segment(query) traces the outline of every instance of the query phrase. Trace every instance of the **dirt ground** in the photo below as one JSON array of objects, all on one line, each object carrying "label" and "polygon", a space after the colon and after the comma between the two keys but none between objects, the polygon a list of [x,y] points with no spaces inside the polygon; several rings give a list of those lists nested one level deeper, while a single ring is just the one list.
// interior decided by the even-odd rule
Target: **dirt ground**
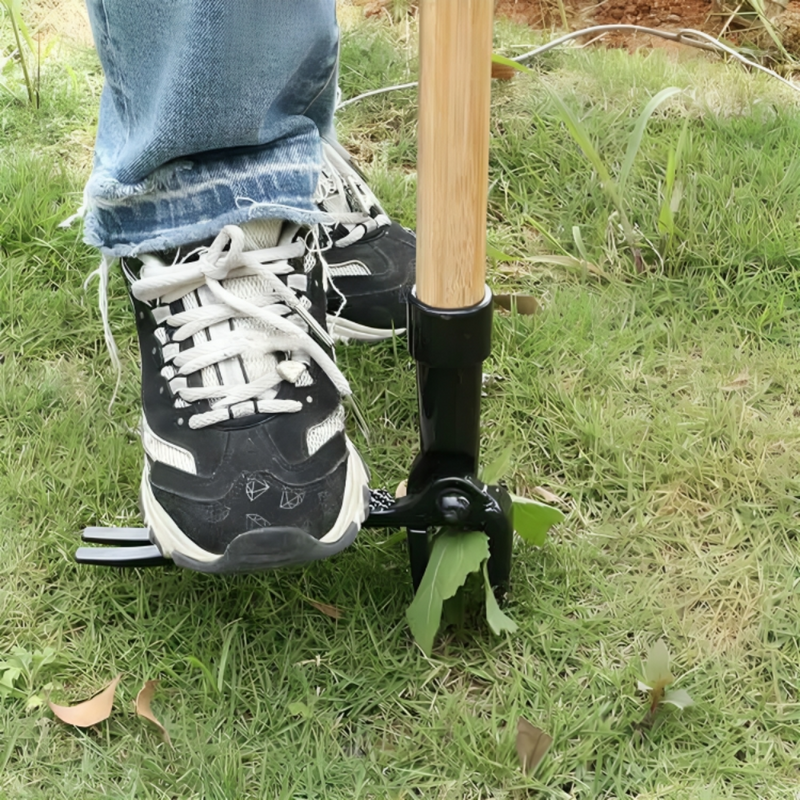
[{"label": "dirt ground", "polygon": [[[723,22],[718,14],[713,13],[711,0],[606,0],[598,4],[565,0],[565,10],[573,28],[578,27],[575,23],[581,23],[580,27],[598,24],[627,23],[656,28],[664,27],[677,29],[691,27],[711,32],[721,29]],[[519,22],[523,22],[538,28],[548,28],[554,25],[560,26],[561,16],[557,0],[498,0],[497,13]]]},{"label": "dirt ground", "polygon": [[[595,3],[584,0],[561,0],[571,29],[608,24],[631,24],[668,31],[692,28],[717,36],[722,35],[735,42],[747,42],[769,47],[771,44],[762,28],[748,23],[731,13],[739,6],[739,0],[605,0]],[[497,14],[540,29],[563,28],[560,0],[497,0]],[[800,0],[765,0],[766,12],[782,36],[788,50],[796,53],[800,45]],[[605,33],[597,41],[608,46],[625,47],[631,51],[643,47],[657,47],[683,52],[686,48],[678,44],[647,34],[623,32]]]}]

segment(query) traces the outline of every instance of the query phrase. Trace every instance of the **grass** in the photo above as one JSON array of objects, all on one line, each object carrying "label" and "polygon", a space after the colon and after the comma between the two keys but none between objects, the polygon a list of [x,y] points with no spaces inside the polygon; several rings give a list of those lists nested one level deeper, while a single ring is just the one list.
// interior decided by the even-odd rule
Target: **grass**
[{"label": "grass", "polygon": [[[498,640],[479,622],[443,637],[429,660],[410,641],[403,614],[411,598],[405,552],[379,532],[366,532],[345,555],[305,569],[223,579],[173,569],[118,572],[76,566],[71,559],[80,528],[89,524],[136,524],[139,471],[136,352],[122,281],[112,281],[111,320],[124,357],[121,396],[109,411],[114,382],[95,301],[80,285],[97,261],[76,230],[57,227],[79,204],[88,163],[77,155],[96,116],[97,86],[73,82],[55,59],[43,74],[42,109],[4,105],[0,184],[0,661],[15,648],[56,650],[56,660],[20,684],[30,696],[49,688],[56,702],[83,700],[119,672],[125,673],[111,720],[83,733],[56,723],[49,712],[0,695],[0,798],[565,798],[788,798],[800,791],[800,614],[798,540],[800,373],[796,155],[800,110],[781,87],[706,59],[673,64],[660,56],[566,50],[537,65],[539,76],[495,87],[489,239],[520,259],[492,267],[493,287],[535,293],[544,307],[536,317],[498,314],[489,371],[503,377],[488,387],[483,418],[486,461],[513,441],[517,446],[511,482],[521,493],[541,484],[565,498],[570,516],[541,550],[517,549],[508,611],[521,626],[518,635]],[[640,274],[617,240],[611,208],[590,167],[554,113],[545,88],[553,88],[579,113],[607,163],[619,166],[635,119],[649,97],[668,84],[687,89],[651,120],[627,187],[630,212],[648,239],[656,236],[666,158],[688,118],[688,141],[678,173],[685,190],[676,218],[678,233],[664,265],[647,252],[648,270]],[[372,429],[371,443],[352,433],[371,463],[375,484],[393,486],[405,475],[417,443],[413,375],[403,342],[339,353]],[[406,93],[371,99],[342,113],[341,137],[364,161],[372,183],[395,218],[414,224],[414,98]],[[342,74],[345,96],[409,77],[414,31],[385,21],[346,30]],[[663,635],[673,655],[673,672],[697,704],[682,713],[665,710],[660,725],[642,737],[633,728],[647,710],[635,684],[649,645]],[[532,779],[516,766],[513,733],[519,714],[553,734],[554,746]],[[132,697],[146,678],[162,679],[154,709],[170,731],[174,750],[131,712]],[[572,226],[608,279],[525,261],[526,256],[565,252],[578,257]],[[91,55],[69,51],[58,56],[80,74],[97,74]],[[531,32],[501,24],[496,47],[531,42]],[[333,604],[344,612],[338,623],[318,613],[305,598]]]}]

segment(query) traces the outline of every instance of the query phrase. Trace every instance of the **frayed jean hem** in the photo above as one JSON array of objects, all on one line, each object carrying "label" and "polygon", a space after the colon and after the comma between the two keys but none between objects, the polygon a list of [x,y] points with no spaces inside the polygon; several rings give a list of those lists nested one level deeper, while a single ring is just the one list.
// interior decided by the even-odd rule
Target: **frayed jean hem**
[{"label": "frayed jean hem", "polygon": [[122,241],[110,243],[103,238],[103,228],[93,211],[87,210],[84,219],[84,242],[99,249],[101,253],[112,258],[133,257],[145,253],[154,253],[172,250],[184,245],[203,241],[215,237],[225,225],[237,225],[257,219],[280,219],[302,224],[331,223],[331,217],[317,209],[312,210],[266,203],[255,203],[245,208],[239,208],[220,215],[212,219],[199,221],[175,228],[158,231],[140,241]]}]

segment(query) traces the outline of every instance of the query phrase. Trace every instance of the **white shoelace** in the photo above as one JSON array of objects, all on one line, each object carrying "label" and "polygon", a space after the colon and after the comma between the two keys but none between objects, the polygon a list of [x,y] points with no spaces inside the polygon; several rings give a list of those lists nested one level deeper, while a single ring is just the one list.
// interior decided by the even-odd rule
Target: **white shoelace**
[{"label": "white shoelace", "polygon": [[[343,226],[349,231],[346,235],[334,240],[333,247],[345,247],[359,240],[376,229],[391,224],[391,220],[383,211],[377,199],[358,174],[335,149],[327,143],[323,143],[323,165],[315,194],[314,201],[334,219],[335,223]],[[373,217],[372,213],[376,207],[380,212]]]},{"label": "white shoelace", "polygon": [[[288,259],[304,256],[306,245],[302,240],[269,248],[245,251],[245,233],[237,226],[226,226],[209,248],[192,253],[198,258],[169,265],[145,261],[140,277],[130,288],[135,298],[146,302],[157,300],[166,304],[195,293],[204,297],[199,304],[172,316],[164,304],[155,310],[157,320],[175,329],[170,343],[162,345],[166,371],[173,390],[185,404],[207,399],[211,410],[190,416],[189,425],[193,430],[235,417],[259,413],[294,413],[304,407],[300,401],[276,399],[277,390],[282,381],[301,385],[311,359],[318,364],[342,396],[351,394],[348,382],[319,341],[327,345],[333,343],[325,329],[310,315],[302,299],[278,277],[295,272]],[[210,368],[224,377],[218,384],[189,388],[185,376]],[[238,279],[257,278],[267,290],[248,298],[232,290]],[[180,343],[194,336],[194,346],[180,352]],[[248,364],[246,378],[237,365],[241,362]],[[278,361],[278,352],[287,356]],[[237,368],[239,377],[230,377]]]}]

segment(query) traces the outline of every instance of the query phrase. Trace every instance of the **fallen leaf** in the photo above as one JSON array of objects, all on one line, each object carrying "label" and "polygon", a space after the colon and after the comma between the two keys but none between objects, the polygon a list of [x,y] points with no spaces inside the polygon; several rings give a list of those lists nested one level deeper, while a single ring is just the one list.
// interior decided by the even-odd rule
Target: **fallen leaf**
[{"label": "fallen leaf", "polygon": [[541,486],[531,488],[531,492],[539,497],[548,504],[561,504],[565,503],[564,499]]},{"label": "fallen leaf", "polygon": [[534,296],[522,294],[498,294],[493,297],[495,305],[509,311],[516,307],[516,312],[522,315],[532,315],[538,312],[539,308],[539,304]]},{"label": "fallen leaf", "polygon": [[315,608],[322,613],[331,618],[337,620],[341,619],[343,613],[339,609],[332,605],[319,602],[309,599],[308,602]]},{"label": "fallen leaf", "polygon": [[106,688],[91,699],[73,706],[61,706],[48,701],[49,706],[57,718],[66,723],[80,727],[90,727],[107,719],[111,712],[116,688],[122,676],[121,674],[114,678]]},{"label": "fallen leaf", "polygon": [[738,375],[729,383],[721,387],[721,391],[730,392],[746,387],[749,383],[749,373],[745,370]]},{"label": "fallen leaf", "polygon": [[137,695],[134,708],[136,714],[145,718],[154,724],[160,731],[165,742],[171,745],[171,741],[168,733],[164,727],[152,712],[150,704],[154,695],[159,682],[158,680],[149,680],[144,683],[142,688]]},{"label": "fallen leaf", "polygon": [[366,4],[364,11],[365,17],[377,16],[387,11],[389,0],[375,0]]},{"label": "fallen leaf", "polygon": [[516,748],[523,773],[528,774],[532,773],[541,761],[551,746],[553,741],[552,737],[544,731],[533,725],[524,718],[520,717],[517,725]]},{"label": "fallen leaf", "polygon": [[499,63],[493,61],[491,67],[491,76],[493,79],[506,80],[511,80],[515,75],[518,70],[512,67]]}]

